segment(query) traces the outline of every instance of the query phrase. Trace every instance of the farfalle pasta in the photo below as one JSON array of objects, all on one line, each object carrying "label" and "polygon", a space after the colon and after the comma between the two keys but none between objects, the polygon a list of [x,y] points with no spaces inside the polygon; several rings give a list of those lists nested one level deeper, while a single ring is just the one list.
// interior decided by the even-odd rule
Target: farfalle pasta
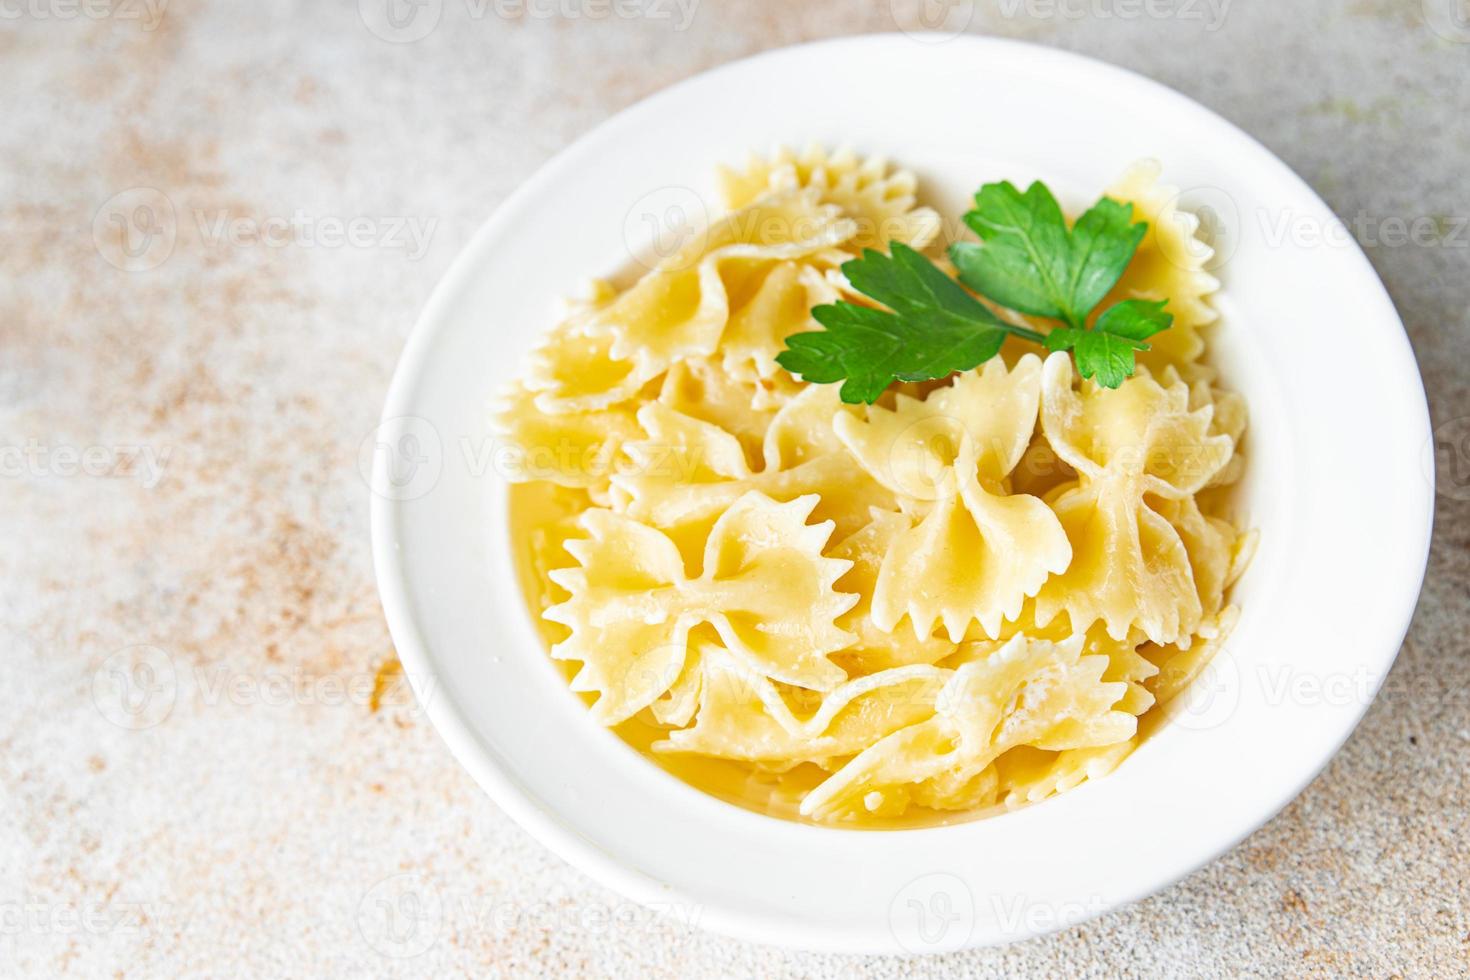
[{"label": "farfalle pasta", "polygon": [[940,216],[919,204],[916,178],[875,158],[817,147],[762,156],[716,175],[722,208],[710,224],[632,280],[599,284],[572,305],[495,407],[521,584],[551,654],[591,713],[669,771],[727,800],[773,815],[826,824],[879,827],[934,823],[1033,803],[1111,772],[1156,725],[1150,723],[1223,647],[1237,616],[1229,595],[1255,544],[1230,508],[1245,462],[1246,407],[1209,365],[1206,327],[1215,320],[1208,249],[1151,162],[1134,167],[1109,192],[1149,225],[1110,299],[1152,316],[1166,299],[1174,324],[1137,347],[1138,368],[1113,388],[1078,376],[1071,355],[1028,327],[1020,344],[949,376],[903,376],[873,404],[848,404],[834,385],[801,380],[778,362],[790,336],[824,330],[812,312],[839,301],[875,304],[842,269],[869,249],[934,248]]},{"label": "farfalle pasta", "polygon": [[754,490],[739,497],[716,521],[705,542],[701,575],[689,576],[677,545],[659,530],[609,510],[588,510],[580,522],[589,536],[564,542],[577,567],[554,570],[548,574],[571,598],[544,611],[545,618],[568,627],[571,636],[551,649],[552,656],[582,663],[573,688],[600,694],[593,711],[602,722],[617,723],[649,704],[675,682],[685,662],[691,629],[704,623],[712,627],[731,654],[768,677],[819,691],[836,687],[846,676],[828,657],[853,638],[833,623],[857,598],[832,588],[849,563],[821,555],[832,524],[807,525],[806,520],[818,500],[810,495],[781,505]]},{"label": "farfalle pasta", "polygon": [[804,188],[816,190],[824,202],[836,205],[856,224],[855,234],[843,245],[849,251],[881,247],[894,240],[920,249],[929,244],[938,236],[942,220],[932,208],[917,206],[917,180],[909,170],[893,170],[882,157],[861,158],[848,148],[829,154],[824,147],[814,144],[799,154],[782,148],[768,157],[752,155],[741,170],[721,168],[717,175],[724,205],[733,211],[745,207],[772,193]]},{"label": "farfalle pasta", "polygon": [[941,624],[951,640],[960,641],[973,620],[988,637],[998,635],[1003,619],[1017,617],[1024,599],[1038,591],[1050,574],[1067,569],[1072,551],[1058,519],[1040,498],[1006,493],[1004,482],[1026,449],[1035,426],[1041,391],[1039,359],[1028,353],[1009,372],[998,359],[919,400],[898,393],[893,409],[871,406],[864,420],[840,414],[833,421],[838,435],[860,467],[897,494],[914,498],[909,510],[925,512],[889,542],[873,592],[871,617],[878,628],[891,633],[906,615],[916,638],[928,637]]},{"label": "farfalle pasta", "polygon": [[1111,197],[1134,206],[1135,213],[1147,221],[1150,227],[1130,265],[1113,290],[1117,299],[1168,299],[1175,321],[1170,329],[1158,335],[1150,350],[1140,356],[1144,364],[1156,370],[1174,369],[1191,379],[1209,373],[1200,361],[1206,349],[1202,330],[1218,318],[1208,299],[1219,287],[1219,281],[1205,269],[1215,252],[1199,236],[1200,218],[1178,207],[1178,189],[1157,182],[1162,168],[1152,159],[1135,165],[1107,191]]},{"label": "farfalle pasta", "polygon": [[1072,623],[1103,621],[1111,637],[1122,639],[1136,625],[1153,643],[1184,641],[1198,629],[1204,612],[1200,588],[1210,589],[1212,577],[1197,570],[1202,558],[1215,559],[1230,553],[1219,541],[1204,539],[1213,529],[1201,519],[1188,529],[1198,546],[1193,560],[1175,521],[1187,519],[1196,494],[1226,465],[1235,450],[1231,437],[1212,431],[1212,407],[1190,408],[1190,390],[1181,380],[1164,388],[1145,371],[1113,391],[1088,384],[1075,391],[1070,360],[1056,353],[1047,360],[1042,427],[1054,451],[1078,473],[1078,480],[1052,491],[1049,502],[1065,528],[1073,549],[1070,564],[1046,583],[1037,598],[1037,617],[1044,622],[1065,611]]},{"label": "farfalle pasta", "polygon": [[1050,752],[1104,746],[1128,739],[1136,732],[1137,717],[1112,707],[1126,695],[1126,683],[1102,681],[1110,662],[1103,656],[1081,656],[1081,635],[1059,644],[1018,635],[999,648],[956,668],[936,698],[931,717],[883,737],[847,762],[803,800],[800,811],[807,816],[835,815],[844,811],[876,809],[869,801],[879,797],[888,808],[919,791],[927,796],[930,806],[941,806],[956,793],[964,794],[966,804],[977,802],[970,795],[971,786],[1005,752],[1025,745]]}]

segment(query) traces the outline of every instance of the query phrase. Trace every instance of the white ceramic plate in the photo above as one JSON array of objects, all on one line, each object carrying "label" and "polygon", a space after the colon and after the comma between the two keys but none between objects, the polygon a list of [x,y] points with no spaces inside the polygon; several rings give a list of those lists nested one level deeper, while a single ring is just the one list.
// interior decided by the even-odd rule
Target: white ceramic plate
[{"label": "white ceramic plate", "polygon": [[[835,951],[931,951],[1008,941],[1055,929],[1158,890],[1230,848],[1298,794],[1350,734],[1390,667],[1408,624],[1425,568],[1434,496],[1420,461],[1430,433],[1423,389],[1400,321],[1373,270],[1318,197],[1264,147],[1192,101],[1131,73],[1054,50],[988,39],[894,36],[861,37],[776,51],[703,74],[621,113],[557,156],[498,210],[455,263],[424,310],[398,366],[379,432],[363,446],[376,492],[372,520],[377,575],[389,624],[408,677],[453,752],[501,807],[555,852],[617,891],[701,926],[756,941]],[[506,497],[486,419],[487,397],[519,372],[523,357],[553,321],[556,302],[585,278],[618,270],[646,237],[643,219],[709,196],[714,165],[741,161],[748,150],[815,140],[885,155],[917,171],[929,202],[952,220],[982,180],[1045,178],[1072,206],[1092,199],[1136,159],[1156,156],[1189,203],[1213,209],[1219,230],[1222,325],[1213,348],[1224,379],[1250,401],[1249,472],[1240,493],[1262,545],[1234,598],[1244,612],[1234,638],[1163,729],[1109,777],[1007,816],[933,829],[865,833],[797,825],[743,810],[686,787],[593,723],[547,660],[514,584],[505,528]]]}]

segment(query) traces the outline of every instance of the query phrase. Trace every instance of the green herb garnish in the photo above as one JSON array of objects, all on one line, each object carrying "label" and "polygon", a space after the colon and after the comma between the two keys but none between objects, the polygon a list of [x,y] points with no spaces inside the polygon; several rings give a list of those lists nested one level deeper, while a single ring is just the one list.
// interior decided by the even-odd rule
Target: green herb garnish
[{"label": "green herb garnish", "polygon": [[792,335],[777,361],[789,371],[814,384],[842,382],[842,401],[872,403],[892,382],[930,380],[975,367],[997,354],[1009,333],[1057,350],[1070,350],[1081,375],[1113,389],[1136,370],[1135,352],[1149,349],[1146,339],[1173,323],[1163,301],[1125,300],[1103,311],[1089,327],[1088,317],[1121,277],[1146,232],[1147,223],[1132,221],[1132,206],[1103,197],[1069,228],[1052,193],[1039,181],[1022,193],[1008,182],[983,185],[964,220],[982,242],[953,244],[948,252],[963,284],[1002,307],[1059,322],[1047,334],[1004,322],[924,256],[899,242],[891,243],[891,256],[870,249],[841,267],[855,289],[887,310],[843,301],[814,308],[812,314],[827,330]]},{"label": "green herb garnish", "polygon": [[786,337],[787,349],[776,358],[788,370],[816,383],[844,382],[840,393],[843,401],[872,403],[895,380],[913,381],[944,377],[955,371],[971,369],[999,352],[1009,327],[924,256],[904,244],[893,241],[891,257],[868,248],[862,258],[845,263],[842,269],[857,290],[888,307],[892,312],[846,302],[814,307],[812,314],[827,330]]}]

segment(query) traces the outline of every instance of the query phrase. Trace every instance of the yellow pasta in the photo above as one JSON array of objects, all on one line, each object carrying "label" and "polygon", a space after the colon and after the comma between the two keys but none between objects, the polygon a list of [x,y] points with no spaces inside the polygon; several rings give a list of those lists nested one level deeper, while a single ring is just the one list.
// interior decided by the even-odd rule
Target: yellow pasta
[{"label": "yellow pasta", "polygon": [[781,505],[753,490],[736,500],[711,528],[704,550],[701,575],[690,577],[676,545],[658,530],[601,508],[586,511],[581,520],[588,537],[568,541],[565,546],[578,567],[551,571],[548,576],[570,594],[570,599],[545,611],[544,617],[568,627],[572,636],[552,649],[553,656],[583,663],[573,688],[600,693],[593,713],[608,725],[624,720],[651,702],[676,682],[685,662],[690,628],[703,622],[714,627],[728,650],[771,678],[818,690],[834,688],[846,676],[827,656],[847,645],[853,637],[832,623],[857,600],[832,588],[849,563],[821,555],[832,525],[805,523],[817,500],[813,495]]},{"label": "yellow pasta", "polygon": [[1102,681],[1109,662],[1102,656],[1081,657],[1082,637],[1059,644],[1017,636],[988,656],[959,666],[938,696],[934,717],[896,732],[870,746],[804,799],[801,812],[816,817],[864,808],[866,796],[878,790],[901,790],[940,780],[950,787],[963,787],[1006,752],[1020,746],[1059,750],[1107,745],[1130,738],[1136,730],[1137,717],[1112,708],[1125,695],[1125,684]]},{"label": "yellow pasta", "polygon": [[[855,530],[870,506],[891,506],[893,498],[880,484],[857,472],[830,432],[831,412],[841,410],[824,404],[835,399],[830,390],[813,386],[786,404],[773,418],[763,440],[763,463],[760,470],[751,470],[738,440],[716,425],[686,416],[655,402],[641,408],[636,417],[648,438],[629,442],[623,446],[633,466],[612,479],[628,496],[627,513],[661,528],[679,529],[712,521],[745,492],[755,490],[781,501],[812,494],[817,502],[817,520],[833,520],[842,536]],[[818,426],[804,418],[814,407],[826,413]]]},{"label": "yellow pasta", "polygon": [[872,407],[863,421],[850,414],[838,414],[834,424],[839,436],[864,470],[895,493],[921,501],[928,509],[916,525],[893,537],[872,594],[872,619],[878,628],[891,633],[906,614],[917,638],[927,637],[940,622],[953,642],[962,638],[971,620],[977,620],[987,635],[997,636],[1003,619],[1018,616],[1024,599],[1039,590],[1049,574],[1066,569],[1072,552],[1057,518],[1038,497],[1005,494],[1002,484],[1025,450],[1035,426],[1040,393],[1040,360],[1028,354],[1009,372],[998,358],[918,401],[899,393],[894,410]]},{"label": "yellow pasta", "polygon": [[714,646],[702,654],[702,690],[698,722],[692,727],[671,732],[667,740],[653,745],[654,751],[698,753],[715,757],[779,763],[816,762],[857,754],[891,733],[932,717],[939,694],[952,672],[924,665],[895,668],[848,681],[824,695],[811,713],[796,711],[769,678],[747,667]]},{"label": "yellow pasta", "polygon": [[[1042,426],[1054,451],[1079,473],[1077,482],[1054,490],[1048,501],[1060,520],[1072,545],[1072,560],[1065,570],[1048,581],[1037,597],[1037,619],[1045,623],[1064,611],[1075,630],[1102,620],[1113,637],[1121,640],[1136,625],[1154,642],[1173,643],[1196,631],[1204,612],[1200,586],[1179,528],[1153,506],[1154,499],[1167,502],[1169,511],[1204,487],[1229,460],[1235,448],[1229,435],[1211,432],[1212,407],[1189,408],[1190,390],[1181,380],[1166,389],[1143,372],[1111,390],[1086,382],[1076,391],[1070,358],[1060,353],[1048,357],[1043,384]],[[1196,527],[1199,542],[1209,528]]]},{"label": "yellow pasta", "polygon": [[1198,237],[1199,217],[1178,208],[1178,188],[1158,184],[1161,166],[1153,160],[1137,163],[1109,191],[1109,196],[1134,206],[1135,217],[1147,221],[1150,228],[1124,275],[1113,290],[1116,299],[1167,299],[1175,318],[1172,327],[1152,339],[1151,349],[1139,356],[1143,364],[1157,371],[1172,366],[1191,379],[1201,374],[1205,342],[1201,330],[1218,318],[1208,299],[1219,287],[1219,281],[1205,269],[1215,252]]},{"label": "yellow pasta", "polygon": [[744,207],[767,194],[799,188],[814,188],[824,202],[836,205],[857,224],[857,231],[848,244],[850,251],[884,247],[890,241],[900,241],[919,249],[931,243],[940,232],[941,218],[932,208],[916,206],[917,180],[909,170],[893,171],[882,157],[859,158],[850,148],[830,154],[818,144],[798,154],[780,147],[770,157],[751,156],[742,172],[723,168],[717,173],[725,205],[733,209]]},{"label": "yellow pasta", "polygon": [[1233,490],[1245,467],[1246,405],[1208,366],[1205,327],[1214,320],[1208,250],[1151,163],[1133,168],[1112,190],[1151,226],[1113,297],[1168,300],[1175,325],[1153,337],[1136,373],[1113,390],[1076,377],[1069,354],[1012,353],[942,380],[898,384],[871,406],[843,404],[834,385],[805,384],[776,363],[789,335],[821,329],[811,309],[857,295],[839,267],[866,248],[927,247],[939,233],[939,215],[919,203],[915,177],[881,159],[817,147],[758,156],[717,176],[725,212],[635,282],[595,285],[534,351],[523,379],[501,393],[494,418],[513,488],[511,517],[520,582],[550,650],[599,723],[610,726],[671,772],[740,805],[812,822],[881,827],[941,822],[1031,804],[1114,770],[1224,643],[1238,615],[1229,597],[1256,541],[1234,521]]}]

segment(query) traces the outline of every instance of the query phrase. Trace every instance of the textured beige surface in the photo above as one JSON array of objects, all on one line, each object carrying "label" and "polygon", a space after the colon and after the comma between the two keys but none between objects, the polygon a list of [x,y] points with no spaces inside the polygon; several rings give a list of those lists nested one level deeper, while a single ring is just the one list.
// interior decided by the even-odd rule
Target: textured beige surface
[{"label": "textured beige surface", "polygon": [[[812,956],[731,942],[629,906],[547,853],[481,795],[391,676],[392,651],[374,591],[357,457],[414,314],[473,228],[550,154],[616,110],[688,74],[771,46],[914,23],[914,3],[758,0],[661,6],[671,17],[593,19],[578,0],[516,4],[429,0],[434,29],[411,44],[382,40],[381,4],[15,0],[0,6],[0,529],[0,974],[30,976],[612,974],[631,976],[1130,975],[1459,975],[1470,971],[1470,792],[1470,390],[1470,233],[1465,230],[1470,31],[1455,28],[1453,0],[1135,3],[1130,0],[978,0],[969,28],[1087,51],[1173,85],[1247,128],[1301,172],[1360,232],[1402,312],[1425,373],[1441,444],[1437,531],[1423,600],[1387,691],[1336,760],[1293,805],[1229,854],[1155,897],[1036,942],[916,962]],[[1394,228],[1416,222],[1429,232],[1403,244]]]}]

